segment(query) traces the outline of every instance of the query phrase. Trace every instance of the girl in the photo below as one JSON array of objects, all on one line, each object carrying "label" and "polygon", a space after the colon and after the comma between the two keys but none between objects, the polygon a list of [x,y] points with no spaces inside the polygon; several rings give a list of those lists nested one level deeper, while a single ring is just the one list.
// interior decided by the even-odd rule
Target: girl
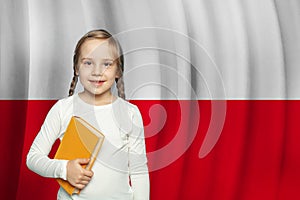
[{"label": "girl", "polygon": [[[27,166],[33,171],[44,177],[60,178],[66,180],[72,185],[81,190],[80,195],[74,194],[70,197],[61,187],[58,192],[58,199],[89,199],[87,200],[99,199],[103,200],[114,199],[126,200],[149,199],[149,180],[142,119],[139,111],[137,107],[124,100],[125,96],[124,92],[123,75],[124,68],[122,51],[118,42],[113,38],[111,34],[104,30],[94,30],[89,32],[80,39],[76,47],[73,59],[73,66],[74,74],[69,93],[69,97],[59,100],[50,110],[40,130],[33,143],[27,156]],[[91,172],[80,166],[89,162],[88,158],[80,158],[73,160],[64,160],[50,159],[48,155],[54,142],[57,138],[62,139],[68,124],[72,116],[79,116],[101,131],[106,137]],[[84,89],[82,92],[74,94],[78,76]],[[112,89],[115,81],[119,97],[113,96]]]}]

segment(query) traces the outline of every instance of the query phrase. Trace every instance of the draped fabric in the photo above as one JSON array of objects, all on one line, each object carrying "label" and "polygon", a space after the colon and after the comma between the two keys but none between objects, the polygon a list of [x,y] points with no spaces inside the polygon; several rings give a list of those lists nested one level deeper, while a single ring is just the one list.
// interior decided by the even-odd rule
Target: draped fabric
[{"label": "draped fabric", "polygon": [[1,0],[0,53],[0,86],[1,138],[0,143],[2,163],[1,168],[2,175],[1,188],[3,199],[55,199],[57,187],[56,181],[39,177],[28,170],[25,164],[26,154],[48,111],[57,99],[66,97],[72,76],[72,58],[75,45],[82,35],[93,29],[105,29],[112,33],[120,42],[125,55],[125,92],[128,100],[137,105],[141,111],[144,120],[150,175],[151,199],[300,199],[300,130],[298,121],[300,113],[300,67],[300,2],[296,0],[285,1],[281,0],[209,0],[171,0],[155,1],[137,0],[130,1],[110,0],[66,0],[62,1],[44,0]]}]

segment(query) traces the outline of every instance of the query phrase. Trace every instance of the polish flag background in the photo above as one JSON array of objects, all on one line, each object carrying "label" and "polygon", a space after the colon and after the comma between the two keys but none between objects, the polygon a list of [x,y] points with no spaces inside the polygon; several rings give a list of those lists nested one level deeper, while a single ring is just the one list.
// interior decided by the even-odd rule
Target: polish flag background
[{"label": "polish flag background", "polygon": [[[41,0],[7,1],[1,0],[0,58],[0,125],[1,179],[0,183],[1,199],[45,199],[55,199],[58,187],[55,180],[41,177],[28,170],[26,166],[26,155],[50,108],[58,99],[66,97],[72,76],[72,57],[75,46],[80,37],[89,30],[101,28],[107,29],[120,41],[125,57],[125,86],[127,99],[139,107],[144,121],[147,153],[150,174],[151,196],[152,200],[196,199],[213,200],[300,199],[300,45],[300,2],[296,0],[283,1],[275,0],[182,1],[178,0],[154,1],[93,1],[66,0],[62,1]],[[58,144],[56,143],[50,156],[53,156]],[[79,84],[78,92],[82,89]]]}]

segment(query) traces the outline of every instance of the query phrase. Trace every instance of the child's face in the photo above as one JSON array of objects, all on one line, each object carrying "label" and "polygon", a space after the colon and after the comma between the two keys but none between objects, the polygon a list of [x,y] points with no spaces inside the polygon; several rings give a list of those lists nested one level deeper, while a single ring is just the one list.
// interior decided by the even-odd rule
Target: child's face
[{"label": "child's face", "polygon": [[119,78],[118,73],[118,68],[116,64],[115,59],[112,54],[111,47],[106,40],[92,39],[94,40],[89,40],[85,41],[81,48],[79,60],[79,75],[80,81],[84,88],[84,93],[94,96],[102,96],[111,95],[111,88],[115,80],[115,78]]}]

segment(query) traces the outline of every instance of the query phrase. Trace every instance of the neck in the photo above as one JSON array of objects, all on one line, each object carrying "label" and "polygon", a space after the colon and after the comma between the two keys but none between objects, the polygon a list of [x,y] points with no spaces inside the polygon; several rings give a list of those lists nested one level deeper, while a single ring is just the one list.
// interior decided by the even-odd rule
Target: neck
[{"label": "neck", "polygon": [[116,98],[117,97],[113,96],[111,92],[109,93],[97,95],[93,94],[90,94],[84,91],[78,94],[80,98],[84,101],[89,104],[98,106],[103,105],[109,104],[113,102]]}]

